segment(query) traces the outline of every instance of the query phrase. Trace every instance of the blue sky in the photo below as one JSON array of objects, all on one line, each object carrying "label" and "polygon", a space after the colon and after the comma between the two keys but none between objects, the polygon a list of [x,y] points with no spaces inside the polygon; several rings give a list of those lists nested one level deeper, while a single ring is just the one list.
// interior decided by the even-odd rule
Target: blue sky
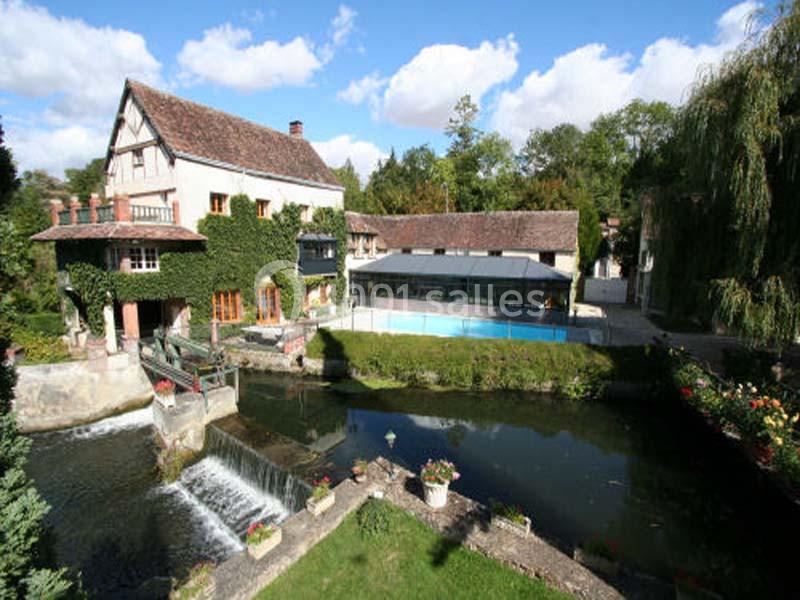
[{"label": "blue sky", "polygon": [[598,2],[579,0],[568,3],[523,1],[505,2],[255,2],[47,2],[39,4],[0,0],[0,113],[9,143],[21,168],[44,168],[56,174],[104,152],[124,77],[131,76],[171,92],[282,130],[295,118],[305,121],[305,133],[328,162],[337,165],[350,156],[363,177],[392,146],[400,152],[412,145],[428,142],[439,151],[448,143],[441,130],[456,99],[467,91],[481,102],[481,126],[508,136],[518,147],[531,129],[571,121],[585,128],[598,114],[618,108],[636,96],[679,104],[699,67],[716,64],[745,38],[746,16],[763,4],[714,0]]}]

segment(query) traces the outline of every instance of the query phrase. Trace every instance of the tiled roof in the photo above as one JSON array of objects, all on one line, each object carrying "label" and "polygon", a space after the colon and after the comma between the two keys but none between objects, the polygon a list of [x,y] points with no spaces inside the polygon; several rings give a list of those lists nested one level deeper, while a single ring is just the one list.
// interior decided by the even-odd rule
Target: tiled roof
[{"label": "tiled roof", "polygon": [[329,186],[342,187],[307,140],[295,137],[218,110],[163,92],[134,81],[128,80],[127,85],[141,108],[170,152],[178,156],[201,158],[228,165]]},{"label": "tiled roof", "polygon": [[348,232],[377,232],[389,248],[444,248],[449,249],[496,250],[576,251],[578,230],[578,211],[499,211],[484,213],[452,213],[444,214],[384,216],[346,212]]},{"label": "tiled roof", "polygon": [[30,237],[34,241],[51,241],[99,239],[138,240],[169,241],[206,241],[206,237],[190,230],[176,225],[135,225],[127,223],[109,222],[108,223],[77,225],[71,225],[51,227]]}]

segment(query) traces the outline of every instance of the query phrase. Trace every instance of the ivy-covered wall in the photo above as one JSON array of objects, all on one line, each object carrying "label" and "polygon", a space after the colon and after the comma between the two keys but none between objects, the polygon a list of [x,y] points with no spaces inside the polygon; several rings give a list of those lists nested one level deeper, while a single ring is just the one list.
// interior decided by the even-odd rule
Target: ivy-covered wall
[{"label": "ivy-covered wall", "polygon": [[[211,318],[211,299],[213,291],[240,289],[246,313],[253,313],[254,301],[252,290],[255,276],[264,265],[277,259],[297,263],[297,236],[302,232],[331,234],[337,238],[336,302],[342,302],[345,291],[344,269],[346,249],[346,225],[343,211],[326,208],[315,210],[312,223],[301,223],[299,207],[290,203],[268,220],[258,218],[255,204],[245,195],[230,198],[230,216],[208,215],[198,225],[198,231],[208,238],[204,248],[194,250],[182,248],[160,254],[159,272],[135,274],[105,271],[103,242],[72,243],[59,246],[59,265],[69,271],[73,290],[83,307],[82,311],[91,331],[98,336],[103,334],[102,308],[109,298],[121,301],[162,300],[184,297],[191,308],[192,323],[203,323]],[[293,304],[293,292],[288,276],[277,274],[274,281],[281,288],[281,305],[286,308]]]}]

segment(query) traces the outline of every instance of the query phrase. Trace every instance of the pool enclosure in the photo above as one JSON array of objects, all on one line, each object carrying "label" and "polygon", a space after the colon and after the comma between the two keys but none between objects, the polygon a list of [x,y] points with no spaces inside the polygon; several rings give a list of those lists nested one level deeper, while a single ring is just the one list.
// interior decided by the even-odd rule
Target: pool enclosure
[{"label": "pool enclosure", "polygon": [[350,271],[350,287],[351,297],[357,306],[421,311],[442,309],[442,305],[459,304],[459,308],[471,314],[512,318],[559,320],[569,314],[572,277],[527,257],[503,257],[393,254]]}]

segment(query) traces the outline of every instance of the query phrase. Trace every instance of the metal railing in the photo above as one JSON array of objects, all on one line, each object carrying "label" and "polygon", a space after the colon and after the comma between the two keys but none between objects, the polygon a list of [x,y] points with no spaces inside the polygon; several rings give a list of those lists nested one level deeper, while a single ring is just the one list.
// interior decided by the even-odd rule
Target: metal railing
[{"label": "metal railing", "polygon": [[114,213],[112,205],[103,205],[96,208],[97,214],[97,223],[110,222],[114,222]]},{"label": "metal railing", "polygon": [[77,224],[90,224],[90,208],[80,208],[76,210],[76,220]]},{"label": "metal railing", "polygon": [[71,215],[69,210],[63,210],[58,213],[58,217],[59,225],[71,225]]},{"label": "metal railing", "polygon": [[173,223],[173,213],[172,208],[166,207],[149,206],[141,205],[131,205],[131,214],[133,222],[164,223]]}]

